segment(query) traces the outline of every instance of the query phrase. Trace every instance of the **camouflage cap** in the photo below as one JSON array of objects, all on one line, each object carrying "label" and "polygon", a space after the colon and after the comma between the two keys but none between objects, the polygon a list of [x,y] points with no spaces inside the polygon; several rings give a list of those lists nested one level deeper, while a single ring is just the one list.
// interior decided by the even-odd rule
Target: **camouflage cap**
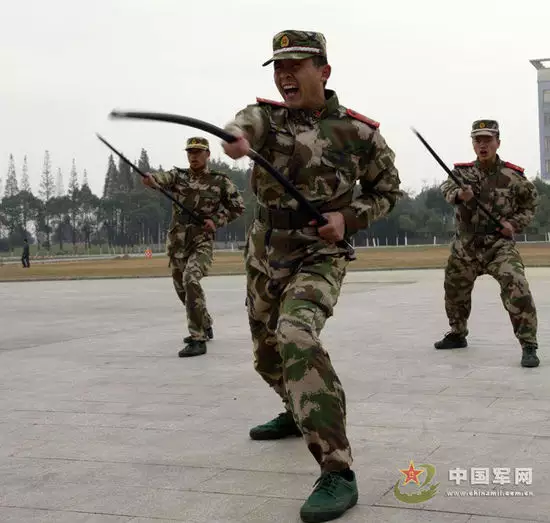
[{"label": "camouflage cap", "polygon": [[327,56],[326,51],[326,39],[322,33],[296,30],[288,30],[277,33],[273,38],[273,56],[261,66],[265,66],[275,60],[290,59],[303,59],[315,56]]},{"label": "camouflage cap", "polygon": [[209,143],[207,139],[202,137],[192,137],[187,140],[187,142],[185,150],[196,149],[206,150],[209,151]]},{"label": "camouflage cap", "polygon": [[483,135],[490,136],[499,136],[499,127],[498,122],[494,120],[483,119],[474,121],[472,125],[471,136],[472,137]]}]

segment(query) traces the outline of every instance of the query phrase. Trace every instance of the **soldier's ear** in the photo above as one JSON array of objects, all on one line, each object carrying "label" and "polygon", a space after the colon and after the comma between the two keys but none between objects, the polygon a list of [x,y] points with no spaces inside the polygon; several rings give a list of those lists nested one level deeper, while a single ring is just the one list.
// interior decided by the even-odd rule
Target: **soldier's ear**
[{"label": "soldier's ear", "polygon": [[321,79],[322,79],[323,82],[325,82],[329,79],[331,72],[331,66],[327,64],[328,65],[323,66]]}]

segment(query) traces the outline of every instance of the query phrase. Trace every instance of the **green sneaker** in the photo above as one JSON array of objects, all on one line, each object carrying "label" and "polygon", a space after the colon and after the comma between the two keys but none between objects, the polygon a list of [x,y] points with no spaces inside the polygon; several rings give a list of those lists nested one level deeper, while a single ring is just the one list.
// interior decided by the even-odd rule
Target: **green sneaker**
[{"label": "green sneaker", "polygon": [[296,424],[291,413],[285,412],[280,414],[272,420],[264,424],[252,428],[249,433],[250,437],[255,440],[266,440],[281,439],[290,436],[303,436],[299,428]]},{"label": "green sneaker", "polygon": [[346,479],[338,472],[331,472],[322,474],[315,484],[313,491],[301,508],[300,515],[303,521],[307,523],[315,523],[327,521],[335,519],[339,517],[356,504],[358,500],[358,492],[355,474],[352,470],[347,470],[351,479]]}]

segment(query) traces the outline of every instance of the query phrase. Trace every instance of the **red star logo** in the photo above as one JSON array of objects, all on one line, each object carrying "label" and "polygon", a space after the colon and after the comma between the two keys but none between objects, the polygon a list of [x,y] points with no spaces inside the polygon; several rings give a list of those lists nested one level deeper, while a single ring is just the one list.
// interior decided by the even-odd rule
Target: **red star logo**
[{"label": "red star logo", "polygon": [[411,461],[408,469],[400,469],[400,473],[401,472],[405,475],[405,479],[403,485],[405,485],[411,481],[413,481],[417,484],[419,484],[418,475],[419,475],[425,471],[421,469],[419,470],[414,468],[414,463]]}]

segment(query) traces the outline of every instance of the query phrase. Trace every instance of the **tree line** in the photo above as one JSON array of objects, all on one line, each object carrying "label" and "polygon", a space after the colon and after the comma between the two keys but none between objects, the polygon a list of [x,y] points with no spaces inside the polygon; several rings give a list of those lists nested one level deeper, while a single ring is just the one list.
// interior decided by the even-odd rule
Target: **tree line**
[{"label": "tree line", "polygon": [[[30,186],[26,156],[23,161],[21,176],[17,175],[14,158],[10,155],[3,193],[0,188],[0,252],[12,252],[21,248],[25,237],[43,253],[88,252],[98,246],[131,250],[140,247],[163,246],[171,214],[172,202],[160,193],[147,188],[141,183],[140,175],[120,159],[116,162],[112,154],[108,157],[102,195],[97,195],[90,189],[86,169],[80,177],[73,159],[66,191],[61,170],[53,172],[49,151],[45,151],[38,193],[34,194]],[[367,230],[358,232],[354,237],[355,245],[383,245],[432,243],[435,236],[439,244],[449,241],[454,229],[454,208],[445,201],[437,184],[424,185],[418,193],[404,190],[404,197],[389,216],[376,222]],[[248,182],[251,169],[250,165],[245,169],[235,168],[220,160],[211,159],[210,168],[228,174],[242,193],[246,207],[244,215],[216,233],[216,241],[240,245],[244,243],[247,229],[254,217],[255,199]],[[539,192],[540,202],[534,221],[526,232],[530,240],[545,241],[550,230],[550,186],[537,177],[533,180]],[[162,166],[152,167],[146,150],[142,149],[136,166],[144,172],[163,171]]]}]

